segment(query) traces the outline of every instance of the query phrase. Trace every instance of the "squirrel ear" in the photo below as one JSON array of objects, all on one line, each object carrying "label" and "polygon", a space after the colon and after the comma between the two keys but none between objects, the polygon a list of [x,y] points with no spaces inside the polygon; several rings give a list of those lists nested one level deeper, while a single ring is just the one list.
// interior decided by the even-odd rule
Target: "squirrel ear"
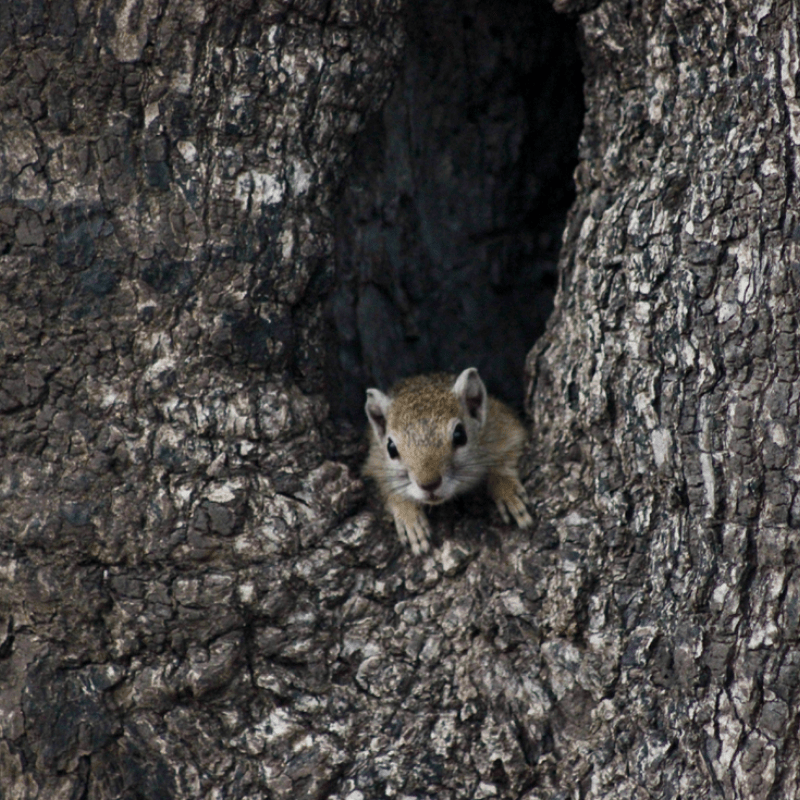
[{"label": "squirrel ear", "polygon": [[477,420],[481,426],[485,423],[488,401],[485,387],[476,368],[468,368],[459,375],[453,387],[453,392],[469,416]]},{"label": "squirrel ear", "polygon": [[365,406],[365,410],[370,423],[379,439],[382,439],[386,435],[388,410],[391,403],[390,398],[379,390],[373,388],[367,390],[367,400]]}]

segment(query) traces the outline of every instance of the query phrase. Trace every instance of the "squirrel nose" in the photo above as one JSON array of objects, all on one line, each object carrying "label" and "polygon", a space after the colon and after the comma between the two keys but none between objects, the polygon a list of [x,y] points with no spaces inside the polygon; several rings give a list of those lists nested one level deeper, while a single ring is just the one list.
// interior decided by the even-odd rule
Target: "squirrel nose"
[{"label": "squirrel nose", "polygon": [[431,482],[424,484],[420,484],[421,489],[427,492],[432,492],[441,486],[442,482],[442,478],[440,477],[435,480]]}]

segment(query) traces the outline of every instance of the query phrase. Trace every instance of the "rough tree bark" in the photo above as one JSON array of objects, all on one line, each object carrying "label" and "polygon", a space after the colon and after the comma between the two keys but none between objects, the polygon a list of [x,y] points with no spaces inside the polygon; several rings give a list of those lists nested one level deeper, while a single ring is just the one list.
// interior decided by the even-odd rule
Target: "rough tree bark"
[{"label": "rough tree bark", "polygon": [[21,798],[337,798],[791,797],[800,792],[797,704],[800,579],[797,568],[797,327],[798,19],[794,3],[557,1],[580,12],[587,83],[577,200],[565,235],[555,316],[528,361],[533,440],[529,486],[539,524],[532,533],[504,528],[479,496],[433,515],[441,549],[420,561],[401,550],[349,467],[359,452],[326,422],[322,304],[332,289],[333,207],[354,135],[387,97],[403,49],[399,6],[389,2],[90,2],[0,4],[0,605],[5,621],[0,651],[0,776],[3,795]]},{"label": "rough tree bark", "polygon": [[[329,534],[360,497],[362,487],[341,463],[330,460],[320,424],[325,417],[321,305],[333,274],[331,209],[354,134],[387,97],[402,47],[402,28],[394,2],[102,1],[0,4],[0,249],[1,584],[5,636],[0,653],[0,785],[8,797],[320,797],[351,765],[357,727],[342,721],[367,711],[351,678],[338,618],[361,578],[353,562],[384,562],[390,549],[363,514]],[[345,693],[328,690],[338,680]]]},{"label": "rough tree bark", "polygon": [[795,3],[605,2],[580,17],[585,53],[587,112],[576,179],[578,195],[564,239],[560,288],[549,332],[529,356],[530,392],[542,486],[556,489],[539,509],[540,519],[553,521],[559,544],[547,573],[542,656],[554,708],[573,710],[552,728],[562,784],[591,797],[677,797],[786,798],[799,796],[798,699],[800,610],[798,444],[800,272],[798,268],[800,119],[798,100],[798,9]]}]

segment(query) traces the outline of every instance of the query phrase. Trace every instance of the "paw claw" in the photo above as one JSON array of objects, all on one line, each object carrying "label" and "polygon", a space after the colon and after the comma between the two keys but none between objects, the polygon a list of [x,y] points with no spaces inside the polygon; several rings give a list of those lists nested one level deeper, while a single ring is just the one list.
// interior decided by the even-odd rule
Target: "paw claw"
[{"label": "paw claw", "polygon": [[414,555],[420,555],[430,551],[430,545],[431,531],[429,523],[422,510],[417,507],[407,508],[401,513],[395,515],[395,522],[398,536],[402,543],[408,545]]},{"label": "paw claw", "polygon": [[512,515],[518,527],[527,528],[533,526],[533,520],[526,506],[527,498],[524,487],[516,480],[513,487],[503,487],[506,491],[497,491],[494,497],[497,506],[503,520],[506,524],[510,524]]},{"label": "paw claw", "polygon": [[505,524],[510,524],[511,520],[508,510],[504,502],[498,502],[497,507],[502,519]]},{"label": "paw claw", "polygon": [[430,550],[430,536],[429,531],[417,523],[408,533],[409,544],[414,555],[419,555],[426,553]]},{"label": "paw claw", "polygon": [[515,510],[512,509],[517,525],[521,528],[527,528],[533,526],[533,519],[522,501],[520,499],[520,507]]}]

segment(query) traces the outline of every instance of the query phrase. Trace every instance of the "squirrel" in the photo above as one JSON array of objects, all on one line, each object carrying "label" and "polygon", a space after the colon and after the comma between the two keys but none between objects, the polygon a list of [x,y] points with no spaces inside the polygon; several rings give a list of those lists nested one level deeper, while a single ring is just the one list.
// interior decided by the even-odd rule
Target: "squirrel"
[{"label": "squirrel", "polygon": [[418,376],[402,380],[387,395],[375,388],[368,389],[365,409],[370,425],[370,451],[362,473],[377,482],[386,507],[392,514],[400,541],[409,544],[415,556],[430,550],[431,527],[421,505],[437,505],[473,488],[485,479],[490,494],[506,524],[512,516],[520,528],[530,527],[533,521],[526,507],[527,496],[519,478],[517,465],[526,437],[525,428],[506,405],[488,395],[476,368],[468,368],[458,376],[442,373]]}]

